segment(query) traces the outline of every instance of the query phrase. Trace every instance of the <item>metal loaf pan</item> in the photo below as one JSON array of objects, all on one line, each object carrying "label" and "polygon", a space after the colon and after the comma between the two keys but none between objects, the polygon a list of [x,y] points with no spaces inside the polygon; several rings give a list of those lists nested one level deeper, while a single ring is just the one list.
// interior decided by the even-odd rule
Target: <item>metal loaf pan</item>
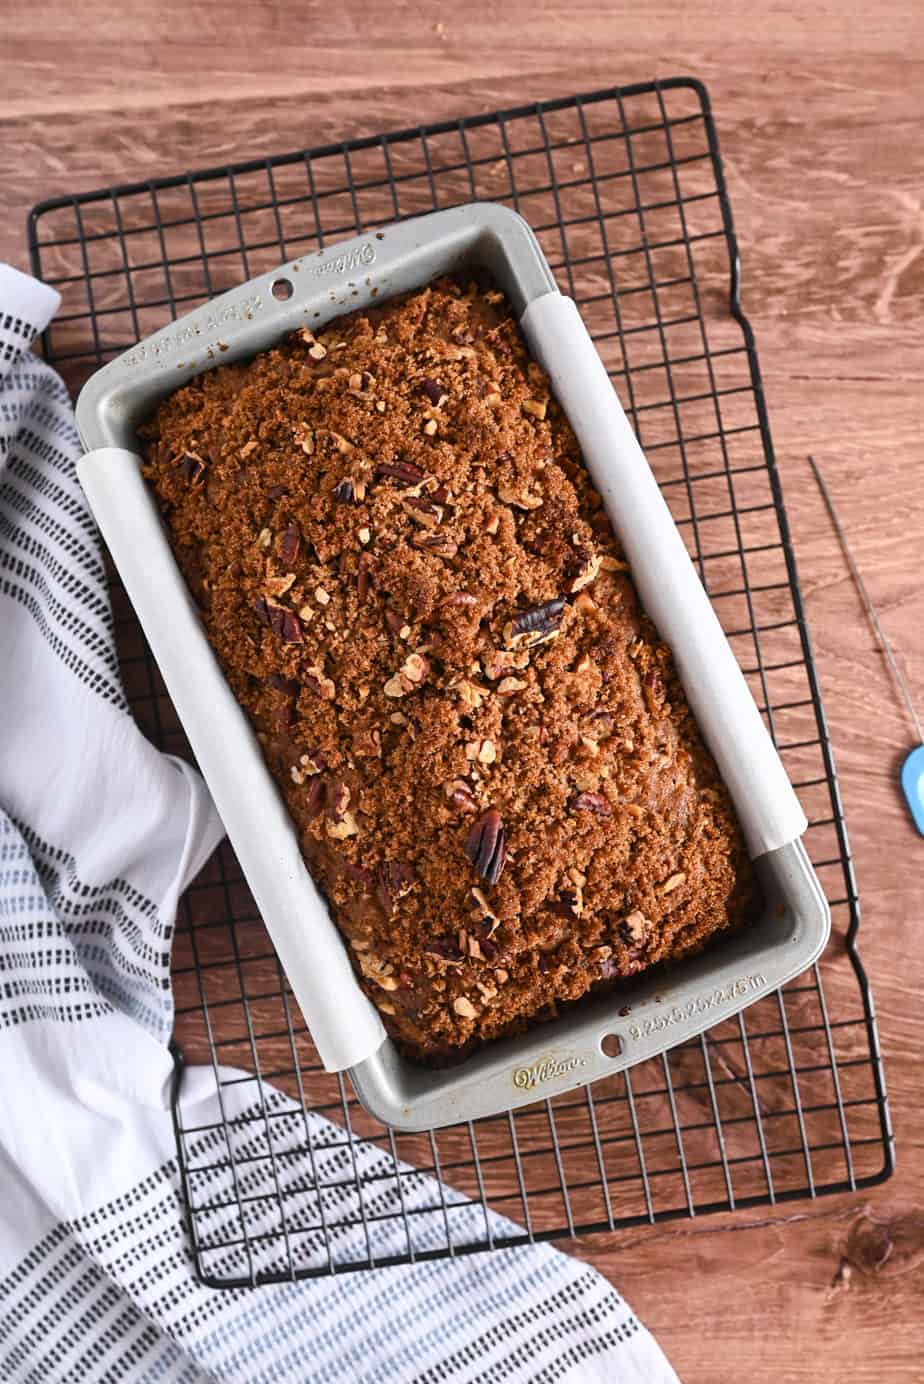
[{"label": "metal loaf pan", "polygon": [[[659,1053],[734,1014],[811,965],[823,950],[831,926],[828,907],[800,840],[754,859],[764,898],[763,912],[750,925],[702,954],[575,1003],[557,1021],[540,1024],[521,1036],[493,1043],[452,1069],[428,1070],[406,1061],[389,1039],[372,1056],[349,1070],[362,1105],[381,1121],[401,1130],[418,1130],[510,1110],[612,1074]],[[531,229],[518,215],[497,204],[472,204],[418,218],[301,258],[234,289],[150,337],[96,373],[81,393],[77,407],[78,428],[87,450],[104,447],[138,448],[134,429],[165,395],[206,369],[254,355],[300,325],[322,326],[328,320],[422,285],[441,273],[482,266],[492,272],[519,317],[533,301],[558,289]],[[265,917],[270,935],[293,921]],[[252,734],[241,711],[241,736]]]}]

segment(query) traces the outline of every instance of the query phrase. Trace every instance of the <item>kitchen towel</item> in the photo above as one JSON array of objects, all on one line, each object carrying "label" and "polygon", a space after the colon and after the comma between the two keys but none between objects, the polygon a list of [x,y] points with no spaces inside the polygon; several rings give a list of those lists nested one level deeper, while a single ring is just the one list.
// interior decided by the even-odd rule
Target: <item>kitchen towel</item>
[{"label": "kitchen towel", "polygon": [[[422,1384],[426,1381],[594,1381],[667,1384],[677,1378],[655,1342],[616,1292],[593,1270],[544,1245],[255,1289],[209,1290],[198,1285],[184,1228],[169,1106],[170,939],[178,897],[223,834],[203,783],[190,766],[156,752],[133,724],[121,684],[100,544],[75,475],[79,446],[66,389],[30,346],[58,307],[58,294],[12,269],[0,265],[0,1125],[0,1379],[22,1384],[82,1382],[335,1381]],[[183,1086],[186,1126],[219,1122],[212,1070],[191,1069]],[[304,1112],[280,1093],[243,1084],[237,1111],[261,1102],[294,1131]],[[434,1205],[432,1178],[418,1173],[404,1188],[418,1206]],[[360,1173],[375,1176],[384,1154],[361,1143],[355,1149]],[[337,1128],[310,1112],[318,1144],[337,1142]],[[447,1192],[455,1210],[467,1215],[463,1197]],[[422,1215],[419,1248],[427,1245],[427,1215]]]}]

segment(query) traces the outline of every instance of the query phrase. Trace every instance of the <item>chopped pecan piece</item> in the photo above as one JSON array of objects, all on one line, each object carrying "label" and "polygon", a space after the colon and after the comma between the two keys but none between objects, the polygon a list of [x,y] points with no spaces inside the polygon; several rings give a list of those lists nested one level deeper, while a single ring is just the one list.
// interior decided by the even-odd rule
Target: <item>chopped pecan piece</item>
[{"label": "chopped pecan piece", "polygon": [[351,799],[351,792],[348,785],[338,780],[332,780],[328,786],[327,800],[326,804],[328,815],[335,821],[343,820]]},{"label": "chopped pecan piece", "polygon": [[314,777],[308,791],[306,802],[306,811],[309,819],[315,818],[323,811],[326,799],[327,787],[326,780],[322,777]]},{"label": "chopped pecan piece", "polygon": [[[361,885],[363,894],[371,894],[374,883],[374,877],[370,871],[356,864],[344,857],[341,863],[341,867],[345,875],[352,880]],[[367,943],[360,943],[355,939],[349,944],[359,951],[367,948]]]},{"label": "chopped pecan piece", "polygon": [[430,667],[429,662],[420,652],[411,652],[401,667],[384,685],[383,689],[386,696],[393,699],[400,698],[417,689],[426,678]]},{"label": "chopped pecan piece", "polygon": [[426,944],[423,949],[427,954],[431,955],[448,964],[459,964],[463,959],[463,954],[455,943],[440,939],[434,939]]},{"label": "chopped pecan piece", "polygon": [[365,977],[387,991],[395,991],[398,987],[398,981],[393,974],[393,966],[371,952],[359,951],[357,958],[361,971]]},{"label": "chopped pecan piece", "polygon": [[337,500],[342,503],[352,503],[356,498],[353,480],[349,477],[345,477],[338,485],[335,489],[334,493]]},{"label": "chopped pecan piece", "polygon": [[464,706],[470,709],[478,709],[486,696],[490,690],[468,679],[462,678],[456,687],[460,700]]},{"label": "chopped pecan piece", "polygon": [[291,567],[298,558],[301,544],[301,535],[298,526],[294,523],[289,523],[281,538],[279,549],[279,557],[286,566]]},{"label": "chopped pecan piece", "polygon": [[556,637],[559,632],[566,604],[564,598],[557,598],[537,606],[528,608],[506,624],[504,628],[504,640],[507,645],[516,645],[523,644],[527,647],[531,647]]},{"label": "chopped pecan piece", "polygon": [[534,494],[526,490],[515,491],[512,486],[503,482],[498,485],[498,496],[505,503],[524,510],[533,510],[541,507],[544,502],[542,496]]},{"label": "chopped pecan piece", "polygon": [[302,450],[305,454],[311,456],[314,452],[314,432],[303,423],[296,426],[293,430],[293,436],[296,443]]},{"label": "chopped pecan piece", "polygon": [[525,649],[519,651],[505,650],[498,651],[492,649],[483,654],[482,661],[485,674],[490,680],[498,679],[514,671],[519,671],[526,668],[529,663],[529,651]]},{"label": "chopped pecan piece", "polygon": [[473,1019],[477,1018],[478,1011],[465,996],[459,996],[453,1002],[452,1006],[455,1013],[459,1016],[464,1018]]},{"label": "chopped pecan piece", "polygon": [[472,915],[474,919],[490,920],[491,926],[487,936],[492,936],[499,926],[500,920],[491,908],[483,891],[478,887],[472,887],[471,892],[476,908]]},{"label": "chopped pecan piece", "polygon": [[368,556],[365,552],[360,555],[357,571],[357,598],[360,603],[364,602],[368,593],[371,582],[369,571]]},{"label": "chopped pecan piece", "polygon": [[601,569],[602,559],[598,556],[585,550],[581,550],[580,556],[580,564],[576,573],[569,581],[567,589],[570,594],[578,593],[593,582]]},{"label": "chopped pecan piece", "polygon": [[619,924],[620,936],[627,942],[639,942],[644,940],[647,931],[648,921],[643,913],[639,910],[633,910]]},{"label": "chopped pecan piece", "polygon": [[287,643],[302,643],[302,627],[298,616],[286,607],[279,605],[274,601],[261,596],[254,600],[253,609],[262,622],[268,625],[274,634]]},{"label": "chopped pecan piece", "polygon": [[464,780],[458,779],[444,784],[444,791],[451,804],[463,811],[475,811],[477,807],[476,801],[469,787]]},{"label": "chopped pecan piece", "polygon": [[285,594],[295,582],[295,577],[294,573],[288,573],[284,575],[276,577],[268,577],[265,582],[265,588],[269,596],[277,598]]},{"label": "chopped pecan piece", "polygon": [[180,468],[185,479],[194,487],[203,483],[206,471],[206,463],[196,452],[185,451],[176,463]]},{"label": "chopped pecan piece", "polygon": [[398,480],[408,486],[414,486],[420,484],[426,477],[426,473],[414,463],[408,460],[404,460],[391,463],[380,463],[376,468],[376,474]]},{"label": "chopped pecan piece", "polygon": [[340,819],[335,821],[328,820],[326,827],[327,834],[336,839],[344,839],[359,834],[359,827],[354,816],[350,811],[346,811]]},{"label": "chopped pecan piece", "polygon": [[411,866],[399,860],[390,860],[382,863],[377,870],[376,893],[387,916],[391,916],[396,903],[408,893],[416,881],[416,874]]},{"label": "chopped pecan piece", "polygon": [[416,522],[429,529],[437,528],[443,520],[444,511],[442,507],[427,500],[416,498],[402,499],[402,506],[407,514]]},{"label": "chopped pecan piece", "polygon": [[478,604],[478,598],[469,592],[461,591],[453,593],[441,602],[441,609],[447,609],[474,606]]},{"label": "chopped pecan piece", "polygon": [[266,679],[268,685],[275,690],[279,691],[291,698],[297,698],[301,689],[301,685],[297,679],[286,677],[276,672],[271,672]]},{"label": "chopped pecan piece", "polygon": [[326,700],[333,700],[336,694],[335,684],[324,672],[322,668],[316,665],[312,665],[304,672],[305,681],[311,690]]},{"label": "chopped pecan piece", "polygon": [[578,916],[574,907],[573,901],[564,896],[562,899],[554,901],[549,905],[549,911],[557,916],[564,918],[570,921],[576,921]]},{"label": "chopped pecan piece", "polygon": [[467,743],[465,749],[466,757],[470,760],[486,765],[496,762],[497,756],[496,748],[493,741],[488,738]]},{"label": "chopped pecan piece", "polygon": [[468,835],[465,846],[465,853],[480,875],[490,884],[496,884],[503,871],[506,858],[506,834],[500,813],[492,807],[474,823]]},{"label": "chopped pecan piece", "polygon": [[429,400],[433,406],[438,406],[443,395],[442,388],[436,380],[428,377],[423,377],[419,383],[419,387]]},{"label": "chopped pecan piece", "polygon": [[444,534],[426,532],[414,532],[411,540],[414,545],[434,553],[439,556],[449,558],[455,557],[458,552],[458,545]]}]

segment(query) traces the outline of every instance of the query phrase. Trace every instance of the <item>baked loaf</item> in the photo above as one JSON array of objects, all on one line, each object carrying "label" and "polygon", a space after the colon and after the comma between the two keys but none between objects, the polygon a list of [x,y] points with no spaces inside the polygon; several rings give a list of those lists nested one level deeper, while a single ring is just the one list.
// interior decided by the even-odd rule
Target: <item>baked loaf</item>
[{"label": "baked loaf", "polygon": [[745,918],[753,890],[749,861],[728,796],[700,739],[665,646],[640,607],[623,555],[544,373],[530,358],[501,292],[445,279],[410,295],[300,333],[249,362],[212,369],[168,397],[142,431],[146,470],[216,655],[258,736],[298,831],[306,860],[347,942],[360,982],[408,1056],[439,1062],[545,1017],[594,988],[688,953]]}]

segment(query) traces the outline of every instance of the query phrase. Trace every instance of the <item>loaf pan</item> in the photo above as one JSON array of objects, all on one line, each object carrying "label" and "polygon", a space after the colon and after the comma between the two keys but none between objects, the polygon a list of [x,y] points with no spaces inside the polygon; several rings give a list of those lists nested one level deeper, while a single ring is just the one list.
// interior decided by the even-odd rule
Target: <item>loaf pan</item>
[{"label": "loaf pan", "polygon": [[[407,1061],[387,1037],[372,1054],[348,1069],[360,1102],[379,1120],[400,1130],[420,1130],[510,1110],[600,1079],[652,1057],[729,1017],[811,965],[823,950],[830,928],[829,908],[799,838],[805,820],[797,808],[791,837],[772,849],[762,849],[759,836],[748,836],[762,898],[761,912],[749,925],[700,954],[577,1001],[557,1020],[537,1025],[521,1036],[494,1042],[451,1069],[429,1070]],[[537,306],[557,306],[558,290],[537,241],[523,219],[500,205],[470,204],[412,220],[293,261],[226,294],[158,332],[97,372],[83,389],[76,408],[79,431],[86,449],[118,448],[138,465],[136,429],[163,397],[202,371],[256,354],[306,322],[316,328],[335,317],[421,286],[441,273],[480,268],[492,272],[521,321]],[[264,919],[303,1007],[308,985],[322,983],[290,959],[293,943],[309,921],[263,905]],[[740,779],[735,758],[710,741],[746,829],[764,790],[762,776]],[[586,451],[594,449],[587,419],[569,411],[553,372],[552,382]],[[209,778],[208,731],[186,725],[192,746]],[[257,896],[269,897],[251,851],[243,869]],[[695,711],[703,691],[679,658],[678,670]],[[183,678],[162,643],[159,659],[169,687]],[[715,620],[693,575],[688,593],[707,607],[699,616],[703,629]],[[650,473],[625,423],[630,464]],[[234,743],[257,743],[241,710]],[[671,611],[656,612],[642,595],[664,636]],[[229,820],[225,821],[239,856],[248,854]],[[113,548],[113,518],[100,525]],[[771,748],[770,777],[783,775]],[[628,535],[619,533],[635,566]],[[588,373],[602,368],[594,352]],[[763,733],[755,710],[756,737]],[[200,626],[196,637],[208,648]]]}]

